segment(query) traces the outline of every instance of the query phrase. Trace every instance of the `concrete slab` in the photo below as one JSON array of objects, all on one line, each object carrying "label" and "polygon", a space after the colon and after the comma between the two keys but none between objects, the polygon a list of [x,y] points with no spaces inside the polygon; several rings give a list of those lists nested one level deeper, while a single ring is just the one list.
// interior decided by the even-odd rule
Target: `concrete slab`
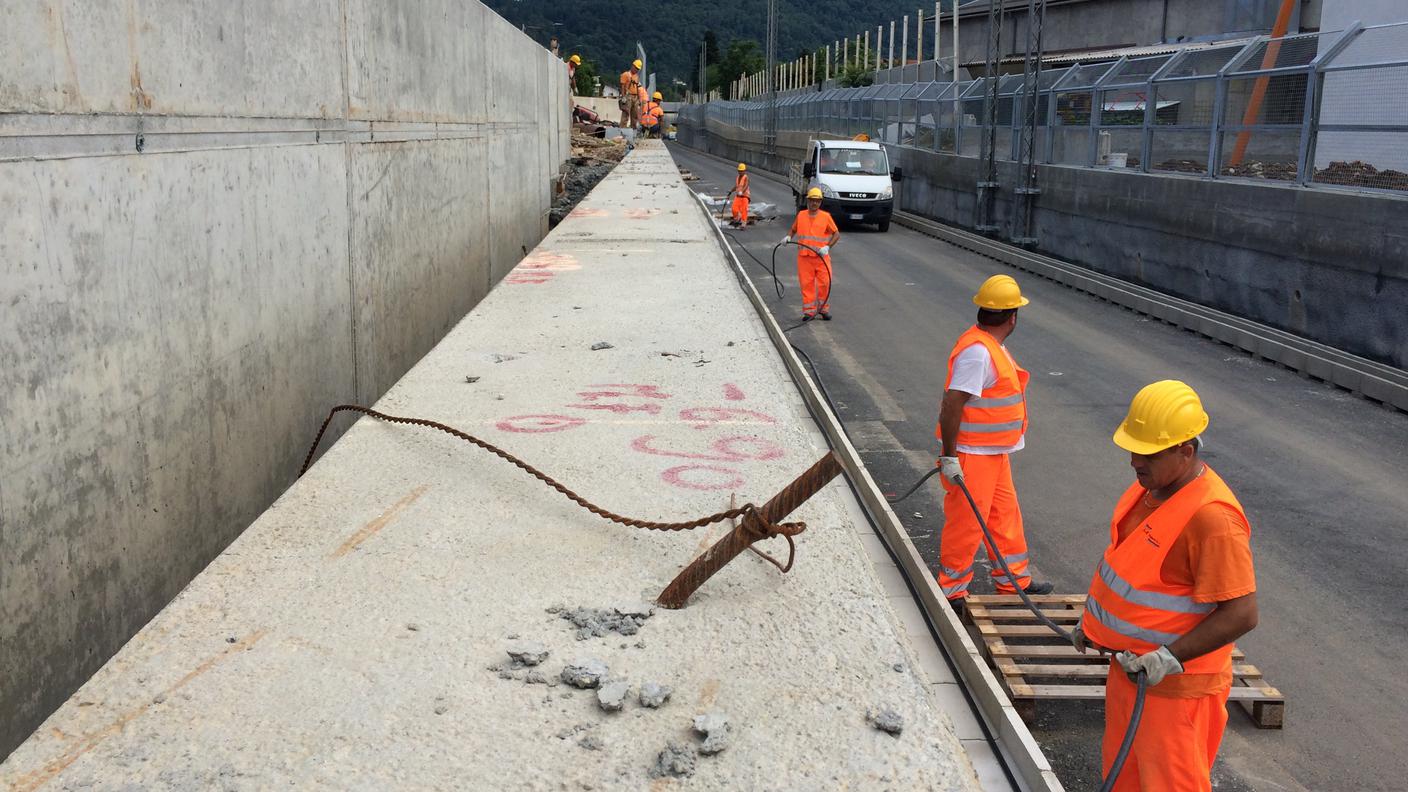
[{"label": "concrete slab", "polygon": [[[508,465],[441,433],[365,420],[353,426],[319,462],[0,767],[0,784],[22,789],[233,787],[551,789],[643,787],[669,741],[697,750],[693,716],[714,712],[727,715],[731,742],[721,754],[696,757],[690,789],[880,788],[979,789],[973,764],[910,639],[929,641],[910,615],[896,612],[861,542],[848,489],[831,485],[792,516],[808,522],[790,575],[746,553],[712,579],[683,611],[655,610],[628,634],[582,635],[558,608],[616,608],[653,597],[726,526],[669,534],[618,526],[585,512]],[[376,405],[384,412],[438,419],[501,445],[609,509],[648,519],[684,519],[768,498],[827,450],[759,323],[660,143],[645,142]],[[642,709],[631,694],[620,712],[602,711],[595,692],[552,683],[577,659],[605,662],[610,680],[668,685],[674,696],[659,709]],[[540,642],[550,655],[533,669],[512,669],[506,650],[522,641]],[[899,737],[876,731],[864,719],[873,706],[895,708],[907,725]]]}]

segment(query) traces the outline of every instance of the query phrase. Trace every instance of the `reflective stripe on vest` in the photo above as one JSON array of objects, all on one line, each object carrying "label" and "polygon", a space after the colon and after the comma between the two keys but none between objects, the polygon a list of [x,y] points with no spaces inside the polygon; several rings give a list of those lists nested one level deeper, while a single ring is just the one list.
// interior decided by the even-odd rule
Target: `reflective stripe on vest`
[{"label": "reflective stripe on vest", "polygon": [[[1111,542],[1092,577],[1081,626],[1091,641],[1106,648],[1144,653],[1179,640],[1216,610],[1216,604],[1194,601],[1192,584],[1172,584],[1163,580],[1161,570],[1168,553],[1184,531],[1190,519],[1201,508],[1212,503],[1224,503],[1246,518],[1236,498],[1212,468],[1206,466],[1203,474],[1183,487],[1121,541],[1119,534],[1120,524],[1146,493],[1137,483],[1130,486],[1118,502],[1111,519]],[[1221,673],[1231,662],[1232,643],[1183,664],[1186,673]]]},{"label": "reflective stripe on vest", "polygon": [[[952,381],[954,361],[962,351],[975,344],[982,344],[988,353],[998,377],[993,385],[965,403],[960,420],[957,442],[960,446],[981,447],[1009,447],[1018,444],[1028,425],[1025,394],[1030,375],[1012,359],[993,336],[975,325],[963,333],[957,341],[949,357],[947,383]],[[942,427],[936,427],[936,436],[942,441]]]}]

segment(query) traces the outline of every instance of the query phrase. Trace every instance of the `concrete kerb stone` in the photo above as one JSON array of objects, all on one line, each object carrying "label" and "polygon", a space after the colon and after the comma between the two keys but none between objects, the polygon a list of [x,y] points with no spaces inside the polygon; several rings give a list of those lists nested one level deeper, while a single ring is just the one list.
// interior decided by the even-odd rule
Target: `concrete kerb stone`
[{"label": "concrete kerb stone", "polygon": [[[461,441],[421,429],[360,420],[277,502],[0,767],[0,786],[54,766],[54,789],[101,785],[214,786],[223,766],[256,767],[270,784],[326,785],[325,761],[375,787],[535,788],[639,786],[653,769],[692,774],[695,789],[793,789],[814,782],[861,787],[883,778],[894,788],[977,789],[976,777],[949,723],[917,674],[891,671],[893,657],[918,665],[857,540],[841,488],[829,488],[793,515],[809,524],[790,575],[746,553],[709,581],[682,611],[655,611],[644,624],[648,640],[622,643],[617,633],[576,640],[576,627],[548,607],[607,608],[632,619],[694,555],[728,530],[726,523],[682,534],[650,532],[605,522]],[[376,405],[383,412],[434,418],[499,444],[614,512],[651,519],[685,519],[771,496],[826,450],[764,331],[686,190],[640,186],[679,178],[663,146],[646,141],[558,227]],[[669,684],[677,704],[616,715],[600,712],[594,692],[530,684],[531,665],[502,681],[482,668],[507,662],[505,635],[541,644],[553,660],[596,659],[617,679]],[[750,735],[704,761],[686,744],[660,761],[660,748],[688,733],[689,712],[725,712]],[[856,716],[875,701],[905,701],[910,719],[903,741],[878,733]],[[603,338],[615,348],[591,353],[586,346]],[[79,745],[59,735],[92,735]]]}]

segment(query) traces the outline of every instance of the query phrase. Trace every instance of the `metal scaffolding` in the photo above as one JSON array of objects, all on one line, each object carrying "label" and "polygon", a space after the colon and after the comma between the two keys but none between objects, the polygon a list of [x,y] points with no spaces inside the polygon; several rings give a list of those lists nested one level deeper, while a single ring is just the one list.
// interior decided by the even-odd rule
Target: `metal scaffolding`
[{"label": "metal scaffolding", "polygon": [[977,190],[974,228],[981,233],[995,233],[998,229],[995,216],[996,193],[999,188],[996,165],[996,146],[999,82],[998,65],[1001,58],[1001,32],[1005,15],[1002,0],[989,0],[987,27],[987,37],[983,115],[983,132],[981,140],[981,174],[976,186]]},{"label": "metal scaffolding", "polygon": [[1046,126],[1040,122],[1041,104],[1040,84],[1043,31],[1047,0],[1028,0],[1027,25],[1027,44],[1022,87],[1020,92],[1023,121],[1020,137],[1019,154],[1019,184],[1016,189],[1016,210],[1010,237],[1015,244],[1033,246],[1039,241],[1033,236],[1033,215],[1036,199],[1039,194],[1036,143],[1039,127]]}]

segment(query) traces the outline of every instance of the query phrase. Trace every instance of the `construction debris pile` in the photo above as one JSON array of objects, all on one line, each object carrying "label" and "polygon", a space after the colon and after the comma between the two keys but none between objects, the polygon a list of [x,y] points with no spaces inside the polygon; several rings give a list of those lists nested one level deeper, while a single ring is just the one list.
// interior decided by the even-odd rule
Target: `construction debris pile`
[{"label": "construction debris pile", "polygon": [[1332,161],[1327,168],[1315,170],[1314,181],[1318,183],[1351,186],[1357,186],[1399,190],[1408,190],[1408,173],[1390,169],[1380,170],[1371,164],[1356,160],[1352,162]]},{"label": "construction debris pile", "polygon": [[572,155],[565,165],[566,171],[563,176],[549,216],[550,227],[555,227],[629,152],[624,138],[617,138],[608,141],[573,131],[572,140]]}]

